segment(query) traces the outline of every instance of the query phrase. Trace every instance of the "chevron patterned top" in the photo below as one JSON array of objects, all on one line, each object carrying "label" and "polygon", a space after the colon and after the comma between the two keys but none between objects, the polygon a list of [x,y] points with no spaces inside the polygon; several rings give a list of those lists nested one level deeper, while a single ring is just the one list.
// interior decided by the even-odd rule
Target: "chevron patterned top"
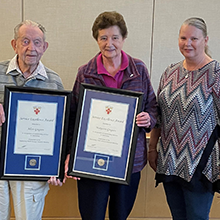
[{"label": "chevron patterned top", "polygon": [[[205,149],[212,133],[219,121],[220,109],[220,67],[218,62],[214,60],[199,69],[194,71],[187,71],[183,66],[183,61],[168,67],[161,77],[160,83],[157,96],[160,114],[158,121],[161,127],[161,133],[157,172],[158,174],[162,174],[170,176],[176,176],[180,177],[188,182],[192,179],[193,175]],[[218,164],[219,166],[219,150],[217,141],[215,141],[205,168],[202,172],[211,183],[217,180],[219,173]]]}]

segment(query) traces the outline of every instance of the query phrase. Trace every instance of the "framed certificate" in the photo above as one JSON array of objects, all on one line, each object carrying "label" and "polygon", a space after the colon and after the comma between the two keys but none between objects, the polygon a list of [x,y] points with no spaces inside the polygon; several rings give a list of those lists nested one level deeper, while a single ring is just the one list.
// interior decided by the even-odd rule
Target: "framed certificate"
[{"label": "framed certificate", "polygon": [[1,179],[12,180],[47,180],[52,176],[59,178],[62,180],[64,176],[65,147],[67,132],[71,93],[67,91],[50,90],[33,88],[5,86],[4,103],[4,107],[6,118],[6,122],[3,124],[2,129],[0,157],[0,173]]},{"label": "framed certificate", "polygon": [[136,116],[141,110],[143,93],[129,91],[120,89],[116,89],[105,87],[100,87],[82,83],[80,88],[79,101],[77,112],[76,121],[71,154],[70,159],[68,175],[79,177],[91,178],[100,180],[125,184],[129,184],[130,176],[132,171],[135,152],[138,129],[135,122]]}]

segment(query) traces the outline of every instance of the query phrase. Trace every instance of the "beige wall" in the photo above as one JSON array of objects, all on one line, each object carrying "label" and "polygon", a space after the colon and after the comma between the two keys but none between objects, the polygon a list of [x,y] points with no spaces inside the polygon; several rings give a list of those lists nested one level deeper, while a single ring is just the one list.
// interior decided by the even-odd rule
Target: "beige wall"
[{"label": "beige wall", "polygon": [[[125,45],[124,49],[134,56],[142,58],[148,65],[149,61],[150,46],[151,28],[152,6],[152,1],[138,0],[139,4],[135,4],[133,0],[119,1],[113,0],[115,1],[97,0],[93,1],[89,0],[46,0],[33,0],[24,2],[24,19],[30,18],[44,24],[48,31],[47,34],[47,39],[49,43],[49,47],[43,59],[44,63],[59,73],[64,83],[66,89],[72,89],[72,87],[78,67],[85,63],[95,55],[98,51],[98,47],[96,42],[91,35],[91,29],[93,22],[98,15],[105,10],[116,10],[121,12],[125,16],[128,27],[129,36]],[[142,11],[144,13],[138,13]]]},{"label": "beige wall", "polygon": [[[219,25],[220,15],[219,11],[220,5],[220,0],[119,0],[113,0],[111,1],[103,0],[8,0],[0,0],[0,60],[10,59],[14,54],[9,41],[13,38],[13,27],[23,19],[30,19],[41,23],[47,28],[47,40],[49,43],[49,47],[42,59],[45,65],[59,73],[67,90],[71,89],[79,66],[85,63],[98,52],[98,47],[91,35],[91,27],[94,20],[98,14],[104,11],[115,10],[123,14],[127,23],[129,34],[124,46],[124,50],[134,57],[142,59],[146,64],[150,72],[153,85],[156,92],[161,72],[171,63],[183,59],[178,50],[177,41],[179,28],[182,22],[187,18],[191,16],[199,16],[205,19],[207,23],[210,40],[209,44],[211,53],[215,59],[220,60],[220,43]],[[154,188],[154,173],[149,168],[145,168],[142,173],[142,177],[139,191],[136,203],[131,215],[131,219],[146,219],[152,217],[168,217],[170,216],[162,187]],[[77,207],[77,198],[76,183],[70,179],[64,186],[60,188],[52,187],[46,199],[44,215],[48,219],[79,219],[79,215]],[[212,218],[220,219],[219,203],[220,199],[216,194],[211,213]]]}]

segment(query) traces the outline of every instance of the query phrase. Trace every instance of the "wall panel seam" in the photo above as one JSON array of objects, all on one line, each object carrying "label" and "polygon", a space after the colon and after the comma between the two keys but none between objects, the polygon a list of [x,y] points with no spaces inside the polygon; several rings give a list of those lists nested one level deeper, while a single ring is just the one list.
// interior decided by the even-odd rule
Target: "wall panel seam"
[{"label": "wall panel seam", "polygon": [[150,70],[150,79],[152,75],[153,56],[153,51],[154,35],[154,28],[155,12],[155,1],[157,0],[151,0],[153,1],[152,14],[152,21],[151,32],[151,36],[150,51],[150,68],[149,66]]},{"label": "wall panel seam", "polygon": [[24,21],[24,0],[21,0],[21,21]]}]

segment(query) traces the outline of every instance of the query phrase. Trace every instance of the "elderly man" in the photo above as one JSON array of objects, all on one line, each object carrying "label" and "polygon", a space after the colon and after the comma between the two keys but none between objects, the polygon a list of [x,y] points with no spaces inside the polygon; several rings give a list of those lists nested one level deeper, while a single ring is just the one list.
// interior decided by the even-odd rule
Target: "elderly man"
[{"label": "elderly man", "polygon": [[[9,61],[0,62],[0,102],[3,103],[4,85],[10,85],[51,89],[63,90],[62,82],[59,76],[54,72],[44,66],[40,60],[42,56],[48,47],[48,44],[45,40],[45,28],[39,24],[29,20],[25,20],[16,26],[14,30],[14,39],[10,42],[16,54],[14,58]],[[59,181],[52,177],[48,182],[33,181],[6,181],[0,180],[0,220],[10,220],[10,202],[9,191],[11,191],[14,207],[15,216],[16,220],[37,220],[41,219],[44,206],[44,200],[49,188],[48,183],[47,182],[57,185],[63,185]],[[0,126],[5,120],[4,111],[1,103],[0,106]]]}]

